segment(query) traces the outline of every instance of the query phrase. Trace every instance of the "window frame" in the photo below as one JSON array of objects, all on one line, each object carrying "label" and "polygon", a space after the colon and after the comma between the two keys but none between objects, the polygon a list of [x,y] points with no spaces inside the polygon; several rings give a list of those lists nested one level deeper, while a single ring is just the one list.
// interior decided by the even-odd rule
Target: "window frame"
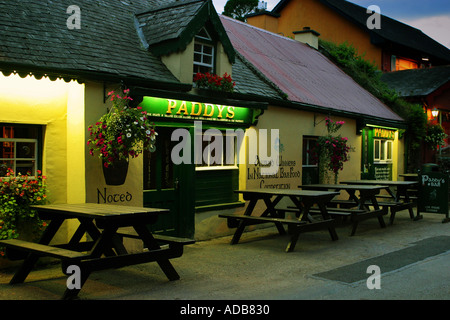
[{"label": "window frame", "polygon": [[[37,176],[37,171],[41,169],[41,163],[42,141],[42,133],[41,126],[31,125],[21,125],[5,123],[0,123],[0,127],[7,127],[22,128],[26,127],[33,128],[31,127],[37,128],[36,138],[16,138],[12,137],[4,138],[0,135],[0,147],[3,147],[3,143],[8,142],[13,144],[13,157],[9,158],[2,157],[4,153],[0,153],[0,164],[4,162],[13,162],[11,169],[14,171],[15,175],[22,174],[27,174],[28,171],[31,172],[31,177]],[[17,158],[17,143],[29,143],[34,144],[34,152],[33,157],[25,158]],[[31,168],[31,169],[26,172],[18,172],[17,166],[17,162],[21,163],[19,162],[24,161],[34,163]],[[6,176],[0,176],[1,178]]]},{"label": "window frame", "polygon": [[[374,139],[374,150],[373,155],[374,163],[392,163],[393,161],[393,142],[392,140],[380,139]],[[378,143],[378,148],[377,146]],[[378,157],[377,155],[378,152]]]},{"label": "window frame", "polygon": [[[199,32],[194,38],[194,42],[193,65],[193,77],[198,72],[203,73],[207,72],[202,72],[198,69],[204,68],[208,68],[210,69],[209,73],[213,74],[215,71],[216,47],[214,41],[205,28],[202,28]],[[209,47],[211,50],[211,54],[205,53],[205,47]],[[211,63],[204,62],[204,57],[210,57]],[[196,55],[200,55],[202,61],[196,61]],[[201,51],[196,50],[196,46],[201,46]],[[207,37],[200,35],[204,31]]]},{"label": "window frame", "polygon": [[[203,153],[205,150],[202,143],[207,143],[206,148],[209,148],[213,142],[211,139],[205,141],[204,138],[205,133],[208,135],[214,136],[213,132],[208,132],[208,130],[203,130],[202,134],[200,139],[202,142],[201,156],[202,164],[195,164],[195,171],[222,170],[235,170],[239,169],[238,164],[238,157],[239,153],[237,149],[237,141],[238,135],[234,132],[227,132],[227,130],[224,130],[216,129],[221,132],[222,140],[222,155],[220,164],[208,162],[208,164],[203,164]],[[227,151],[226,149],[228,137],[233,137],[233,157],[234,159],[233,164],[227,164]],[[209,161],[211,157],[211,152],[208,149]],[[198,140],[200,138],[194,137]]]}]

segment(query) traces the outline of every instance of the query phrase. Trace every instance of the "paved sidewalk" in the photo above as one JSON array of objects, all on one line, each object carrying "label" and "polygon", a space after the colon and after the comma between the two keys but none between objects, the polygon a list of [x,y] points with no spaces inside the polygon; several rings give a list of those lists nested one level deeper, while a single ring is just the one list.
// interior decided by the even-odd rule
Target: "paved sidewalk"
[{"label": "paved sidewalk", "polygon": [[[320,231],[302,234],[294,252],[286,254],[284,250],[288,240],[287,236],[279,236],[275,228],[270,228],[244,233],[239,244],[233,246],[229,244],[231,236],[197,243],[186,247],[183,257],[172,260],[173,265],[181,276],[181,280],[169,282],[156,263],[152,263],[93,273],[89,278],[79,295],[82,300],[110,299],[115,300],[224,300],[333,299],[450,299],[450,244],[450,223],[442,224],[443,215],[424,213],[424,220],[410,221],[408,212],[397,213],[394,225],[381,229],[376,218],[360,223],[356,235],[350,238],[350,225],[338,227],[339,241],[332,242],[327,231]],[[14,273],[0,269],[0,300],[59,300],[65,289],[66,279],[58,264],[32,271],[24,284],[12,286],[8,283]],[[349,280],[338,276],[347,273],[366,273],[368,265],[380,262],[381,271],[381,289],[368,290],[366,280],[372,274]],[[388,266],[385,261],[397,262]]]}]

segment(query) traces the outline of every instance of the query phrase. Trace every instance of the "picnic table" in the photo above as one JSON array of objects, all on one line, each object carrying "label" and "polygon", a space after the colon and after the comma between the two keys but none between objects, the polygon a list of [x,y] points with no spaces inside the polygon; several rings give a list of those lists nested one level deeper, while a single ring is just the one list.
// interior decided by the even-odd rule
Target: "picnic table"
[{"label": "picnic table", "polygon": [[[284,235],[286,232],[283,225],[287,225],[290,235],[290,240],[286,248],[286,252],[293,252],[300,233],[324,229],[328,230],[333,241],[339,240],[335,230],[335,220],[328,215],[326,205],[333,197],[339,194],[338,192],[283,189],[262,189],[237,190],[234,192],[243,194],[243,198],[249,202],[244,215],[227,214],[220,214],[219,217],[223,218],[227,218],[229,228],[237,228],[230,244],[237,244],[246,226],[264,223],[274,223],[280,234]],[[286,210],[277,210],[275,207],[282,199],[288,197],[295,206],[298,217],[293,219],[284,218]],[[318,220],[312,217],[310,213],[310,209],[315,203],[318,207],[323,220]],[[264,202],[266,209],[258,216],[252,214],[258,201]]]},{"label": "picnic table", "polygon": [[[86,203],[82,204],[60,204],[32,206],[38,213],[41,219],[50,221],[38,243],[34,243],[15,239],[0,241],[0,246],[7,246],[6,255],[12,260],[24,260],[9,284],[23,283],[32,270],[39,257],[48,256],[60,259],[63,273],[68,275],[68,267],[72,265],[79,267],[81,276],[79,288],[67,288],[62,299],[72,299],[76,297],[89,276],[91,272],[100,270],[156,261],[169,280],[176,280],[180,278],[169,259],[180,257],[183,253],[183,245],[194,243],[194,240],[156,235],[151,233],[147,226],[155,223],[159,215],[170,213],[167,209],[150,208],[101,204]],[[80,223],[70,240],[66,243],[57,245],[50,244],[63,222],[70,219],[77,219]],[[122,227],[132,227],[138,235],[133,236],[143,241],[144,246],[148,251],[133,253],[128,253],[123,243],[122,238],[129,235],[119,232]],[[83,237],[86,233],[90,237]]]},{"label": "picnic table", "polygon": [[[359,222],[365,220],[372,218],[377,218],[381,228],[386,227],[383,217],[387,212],[386,208],[380,209],[376,196],[386,186],[370,185],[362,185],[324,184],[311,184],[309,185],[300,185],[299,187],[305,190],[329,190],[338,191],[345,190],[349,196],[349,200],[333,200],[328,203],[328,213],[332,216],[350,216],[353,227],[350,234],[352,237],[355,233]],[[370,210],[366,203],[370,202],[374,206],[374,210]],[[356,195],[358,191],[359,197]]]},{"label": "picnic table", "polygon": [[[380,201],[377,203],[381,206],[385,206],[390,208],[391,213],[390,220],[390,224],[393,224],[396,212],[408,209],[411,220],[417,220],[423,218],[418,214],[415,218],[414,215],[413,208],[416,204],[413,199],[410,195],[408,190],[411,189],[417,188],[418,184],[418,181],[402,181],[380,180],[350,180],[346,181],[342,181],[341,184],[348,184],[375,185],[379,185],[386,186],[383,188],[387,191],[388,195],[383,195],[377,196],[381,198],[384,197],[389,201]],[[392,188],[396,188],[395,192]]]}]

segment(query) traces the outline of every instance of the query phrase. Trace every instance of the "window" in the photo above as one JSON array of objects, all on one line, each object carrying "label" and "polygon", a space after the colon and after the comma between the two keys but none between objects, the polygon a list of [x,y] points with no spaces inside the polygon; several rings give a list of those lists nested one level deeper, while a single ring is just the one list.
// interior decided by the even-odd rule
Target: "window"
[{"label": "window", "polygon": [[389,140],[374,139],[374,161],[377,162],[392,162],[393,146],[393,141]]},{"label": "window", "polygon": [[319,177],[318,164],[317,159],[314,158],[311,153],[317,145],[317,137],[304,136],[303,139],[302,163],[302,184],[308,184],[319,183]]},{"label": "window", "polygon": [[310,152],[316,147],[317,143],[317,138],[315,137],[304,137],[303,140],[303,144],[302,161],[303,167],[317,167],[317,162],[315,158],[314,160]]},{"label": "window", "polygon": [[391,56],[391,71],[397,71],[411,69],[417,69],[419,66],[417,62],[412,60],[398,57],[394,56]]},{"label": "window", "polygon": [[206,29],[202,28],[195,38],[194,49],[194,60],[193,75],[199,72],[202,73],[213,73],[214,69],[214,47],[212,39]]},{"label": "window", "polygon": [[211,206],[230,206],[241,205],[238,194],[233,191],[239,189],[239,170],[237,165],[240,145],[238,141],[241,138],[239,134],[233,130],[230,132],[210,129],[201,132],[195,138],[202,142],[202,148],[194,153],[196,157],[195,161],[196,165],[195,174],[195,192],[196,196],[195,203],[197,210],[203,210]]},{"label": "window", "polygon": [[237,169],[238,143],[238,137],[235,132],[229,133],[217,130],[207,130],[202,132],[201,137],[196,137],[197,141],[202,141],[202,148],[195,153],[196,159],[196,170],[221,169]]},{"label": "window", "polygon": [[17,174],[20,173],[25,174],[29,172],[33,175],[36,175],[38,160],[38,156],[39,152],[38,148],[39,136],[39,126],[25,126],[5,124],[0,124],[0,177],[5,176],[9,167]]}]

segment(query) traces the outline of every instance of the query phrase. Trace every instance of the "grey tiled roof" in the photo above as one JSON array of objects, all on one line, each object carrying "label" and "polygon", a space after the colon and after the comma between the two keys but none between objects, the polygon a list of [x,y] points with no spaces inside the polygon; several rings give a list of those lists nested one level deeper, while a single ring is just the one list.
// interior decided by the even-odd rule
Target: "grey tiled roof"
[{"label": "grey tiled roof", "polygon": [[156,6],[146,11],[142,12],[137,15],[140,25],[148,43],[150,45],[169,40],[177,39],[205,2],[202,0],[193,0],[191,1],[167,1],[162,5]]},{"label": "grey tiled roof", "polygon": [[383,74],[381,78],[390,88],[398,92],[399,95],[403,97],[424,97],[432,93],[444,85],[450,82],[450,65],[448,66],[442,66],[424,69],[416,69],[392,72]]},{"label": "grey tiled roof", "polygon": [[[93,72],[99,75],[103,74],[174,83],[179,82],[159,59],[151,54],[143,47],[135,27],[134,12],[143,10],[150,4],[158,4],[162,1],[128,0],[22,0],[18,1],[0,0],[0,67],[4,70],[9,67],[14,69],[20,66],[38,67],[43,70],[63,70],[73,74],[77,74],[85,72]],[[68,30],[66,23],[71,14],[66,12],[67,8],[75,3],[81,10],[81,29]]]}]

